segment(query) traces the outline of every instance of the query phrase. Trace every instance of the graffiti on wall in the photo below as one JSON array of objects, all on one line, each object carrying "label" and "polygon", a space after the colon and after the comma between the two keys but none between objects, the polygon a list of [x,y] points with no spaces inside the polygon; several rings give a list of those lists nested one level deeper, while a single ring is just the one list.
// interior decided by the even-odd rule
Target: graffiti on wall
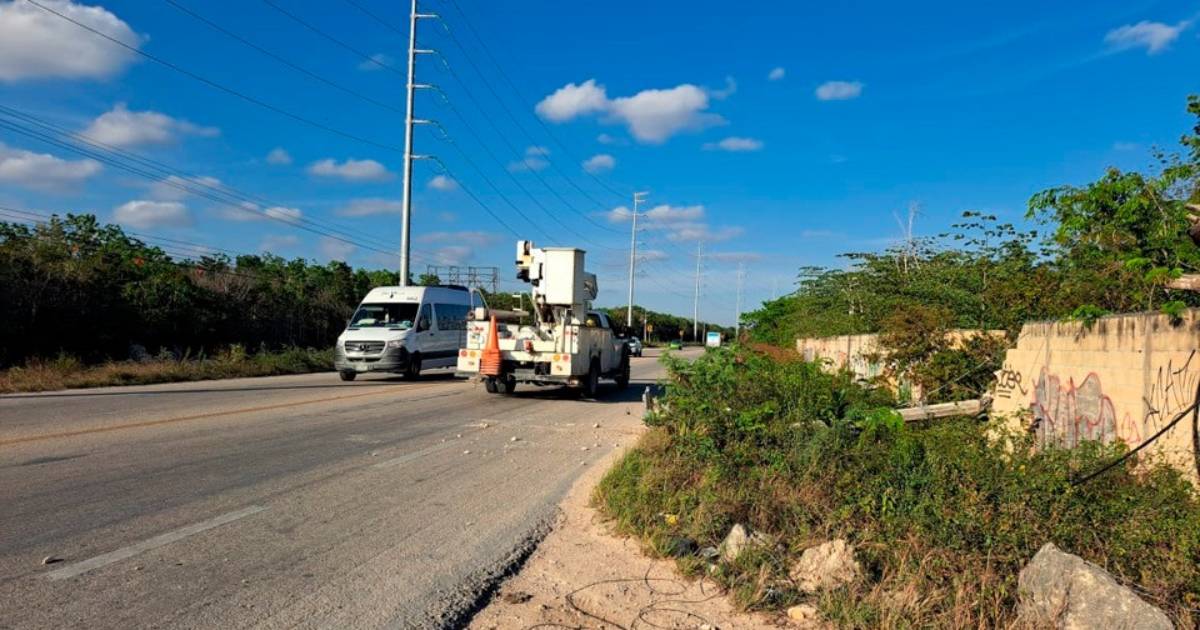
[{"label": "graffiti on wall", "polygon": [[1064,383],[1055,375],[1043,368],[1035,385],[1033,400],[1031,404],[1032,420],[1031,428],[1042,444],[1052,444],[1065,447],[1073,447],[1085,440],[1097,440],[1107,443],[1117,437],[1117,417],[1112,400],[1104,394],[1098,375],[1090,372],[1078,386],[1071,377]]},{"label": "graffiti on wall", "polygon": [[1190,367],[1197,351],[1192,350],[1184,361],[1177,366],[1173,360],[1158,368],[1153,382],[1144,400],[1145,410],[1142,425],[1143,432],[1152,434],[1174,419],[1175,415],[1190,405],[1196,395],[1197,385],[1200,381],[1200,372],[1192,371]]},{"label": "graffiti on wall", "polygon": [[[1072,447],[1085,440],[1108,442],[1118,438],[1135,447],[1173,420],[1178,413],[1190,406],[1200,383],[1200,370],[1193,369],[1195,349],[1182,361],[1171,360],[1157,368],[1143,398],[1140,414],[1134,413],[1130,400],[1122,401],[1125,412],[1119,416],[1113,400],[1104,392],[1100,378],[1096,373],[1089,373],[1078,385],[1071,377],[1065,381],[1043,367],[1033,389],[1030,410],[1032,414],[1031,430],[1041,443]],[[996,396],[1008,399],[1026,393],[1020,373],[1006,367],[997,374]]]},{"label": "graffiti on wall", "polygon": [[1023,376],[1019,370],[1012,369],[1009,365],[1005,365],[1000,371],[996,373],[997,380],[996,381],[995,394],[997,398],[1012,398],[1017,395],[1023,396],[1027,396],[1029,392],[1023,383]]}]

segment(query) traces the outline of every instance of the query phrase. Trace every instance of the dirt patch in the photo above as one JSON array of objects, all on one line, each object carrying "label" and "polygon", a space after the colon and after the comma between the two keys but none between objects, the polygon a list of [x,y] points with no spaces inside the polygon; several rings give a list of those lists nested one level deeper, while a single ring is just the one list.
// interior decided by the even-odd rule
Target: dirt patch
[{"label": "dirt patch", "polygon": [[[588,505],[592,489],[620,453],[616,451],[603,462],[595,466],[571,488],[554,528],[518,573],[502,584],[496,597],[474,618],[468,628],[479,630],[501,630],[534,628],[603,629],[667,628],[672,629],[719,628],[732,629],[775,628],[788,623],[779,617],[735,612],[725,593],[711,580],[690,580],[679,575],[671,561],[651,559],[641,553],[635,540],[614,536],[600,515]],[[628,436],[631,445],[635,436]]]}]

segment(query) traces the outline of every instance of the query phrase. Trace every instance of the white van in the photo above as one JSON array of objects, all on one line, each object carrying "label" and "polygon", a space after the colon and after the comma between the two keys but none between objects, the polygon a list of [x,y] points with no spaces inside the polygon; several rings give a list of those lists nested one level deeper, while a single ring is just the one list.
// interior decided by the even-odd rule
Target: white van
[{"label": "white van", "polygon": [[450,286],[410,286],[406,287],[379,287],[371,290],[358,307],[336,344],[334,365],[343,381],[352,381],[359,373],[376,371],[400,373],[414,379],[424,368],[455,367],[458,351],[465,343],[467,315],[476,306],[486,306],[480,294],[464,287]]}]

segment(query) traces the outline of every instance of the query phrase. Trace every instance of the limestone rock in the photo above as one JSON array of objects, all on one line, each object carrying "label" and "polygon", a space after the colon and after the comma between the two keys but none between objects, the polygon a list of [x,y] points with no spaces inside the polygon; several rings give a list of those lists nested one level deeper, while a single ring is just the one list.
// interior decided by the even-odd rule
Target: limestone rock
[{"label": "limestone rock", "polygon": [[1129,589],[1119,584],[1103,569],[1076,556],[1062,551],[1051,543],[1046,543],[1019,574],[1018,583],[1021,596],[1018,611],[1019,617],[1027,623],[1048,624],[1057,629],[1076,630],[1095,628],[1118,628],[1132,630],[1172,630],[1173,624],[1162,611],[1140,599]]},{"label": "limestone rock", "polygon": [[837,539],[806,549],[790,572],[790,576],[802,592],[811,593],[834,588],[853,582],[862,574],[862,568],[854,556],[854,549],[844,539]]}]

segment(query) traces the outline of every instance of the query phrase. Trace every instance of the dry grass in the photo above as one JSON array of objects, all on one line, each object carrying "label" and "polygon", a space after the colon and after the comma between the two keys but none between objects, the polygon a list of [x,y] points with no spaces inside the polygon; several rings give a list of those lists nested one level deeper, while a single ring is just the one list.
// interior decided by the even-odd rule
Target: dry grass
[{"label": "dry grass", "polygon": [[71,357],[61,357],[50,360],[32,360],[23,366],[0,371],[0,393],[32,392],[84,388],[206,380],[226,378],[251,377],[306,373],[332,370],[332,352],[295,348],[277,352],[262,352],[250,355],[236,345],[211,358],[178,360],[167,358],[159,358],[142,361],[112,361],[95,365],[86,365]]}]

